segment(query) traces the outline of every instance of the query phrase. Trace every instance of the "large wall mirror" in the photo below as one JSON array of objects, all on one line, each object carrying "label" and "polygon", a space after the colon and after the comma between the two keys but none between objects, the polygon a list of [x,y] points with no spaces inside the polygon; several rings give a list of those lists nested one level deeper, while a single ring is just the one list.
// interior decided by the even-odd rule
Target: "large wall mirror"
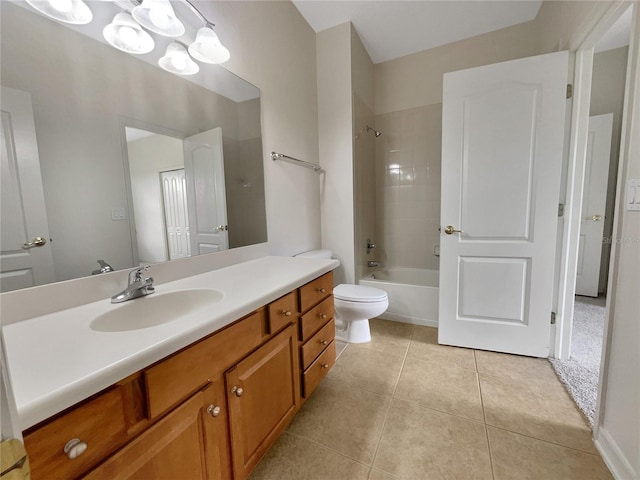
[{"label": "large wall mirror", "polygon": [[[3,291],[86,276],[99,272],[101,259],[115,270],[254,244],[267,241],[259,90],[220,66],[204,64],[193,78],[181,77],[162,70],[153,62],[120,52],[99,38],[104,24],[68,27],[40,15],[23,3],[2,1],[0,5],[1,30],[2,148],[1,284]],[[110,2],[90,2],[95,18],[112,18],[118,7]],[[28,216],[44,218],[48,231],[38,231],[29,224]],[[50,273],[38,274],[38,262],[48,268]],[[41,176],[42,194],[33,188]]]}]

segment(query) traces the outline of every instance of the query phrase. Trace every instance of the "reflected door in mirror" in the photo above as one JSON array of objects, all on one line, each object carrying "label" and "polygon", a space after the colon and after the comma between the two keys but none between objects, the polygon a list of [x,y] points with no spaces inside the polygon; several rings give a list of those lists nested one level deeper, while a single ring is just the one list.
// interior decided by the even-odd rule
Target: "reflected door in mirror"
[{"label": "reflected door in mirror", "polygon": [[0,267],[0,291],[4,292],[51,282],[54,278],[53,262],[49,237],[49,231],[42,184],[31,97],[29,93],[14,89],[2,87],[1,94],[2,105],[1,119],[1,213],[2,217]]},{"label": "reflected door in mirror", "polygon": [[215,252],[228,249],[228,234],[223,152],[222,143],[222,129],[218,127],[184,139],[184,161],[187,184],[187,196],[189,216],[191,247],[191,251],[195,254],[202,254]]}]

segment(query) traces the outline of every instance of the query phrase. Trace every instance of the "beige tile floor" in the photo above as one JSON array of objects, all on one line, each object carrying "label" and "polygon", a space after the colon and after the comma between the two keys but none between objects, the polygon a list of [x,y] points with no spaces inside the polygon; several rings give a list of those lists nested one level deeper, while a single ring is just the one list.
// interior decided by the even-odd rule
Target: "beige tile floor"
[{"label": "beige tile floor", "polygon": [[437,345],[437,329],[372,319],[372,343],[348,346],[340,356],[335,366],[252,474],[252,480],[297,480],[488,479],[583,480],[612,478],[592,442],[588,426],[546,360]]}]

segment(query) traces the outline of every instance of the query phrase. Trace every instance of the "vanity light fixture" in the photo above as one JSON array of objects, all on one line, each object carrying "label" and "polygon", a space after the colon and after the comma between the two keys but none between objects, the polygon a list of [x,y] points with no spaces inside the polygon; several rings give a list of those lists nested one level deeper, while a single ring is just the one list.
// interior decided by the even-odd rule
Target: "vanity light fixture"
[{"label": "vanity light fixture", "polygon": [[128,12],[121,12],[116,14],[112,22],[103,29],[103,35],[109,44],[118,49],[127,53],[134,54],[142,54],[151,52],[155,46],[153,38],[144,30],[140,26]]},{"label": "vanity light fixture", "polygon": [[90,23],[93,18],[92,12],[83,0],[27,0],[28,4],[38,11],[52,18],[66,23],[82,25]]},{"label": "vanity light fixture", "polygon": [[[188,0],[129,0],[132,7],[130,14],[123,5],[124,1],[114,2],[126,10],[115,15],[112,22],[103,28],[103,36],[108,43],[117,49],[130,54],[145,54],[151,52],[155,46],[154,39],[145,29],[160,35],[173,38],[183,36],[186,31],[185,25],[177,16],[172,5],[172,1],[180,3],[188,7],[204,25],[197,30],[195,40],[188,47],[188,53],[183,43],[172,42],[167,48],[166,53],[158,62],[163,69],[179,75],[191,75],[197,73],[200,68],[191,57],[201,62],[213,64],[225,63],[230,57],[230,51],[223,46],[218,36],[213,29],[214,25]],[[50,17],[63,22],[79,24],[89,23],[93,18],[91,10],[83,0],[26,0],[32,7]]]},{"label": "vanity light fixture", "polygon": [[198,30],[195,41],[189,46],[188,51],[193,58],[202,62],[214,64],[225,63],[230,57],[230,53],[228,49],[222,45],[217,35],[211,27],[212,27],[207,21],[207,24]]},{"label": "vanity light fixture", "polygon": [[185,26],[177,17],[169,0],[143,0],[141,4],[133,8],[132,13],[134,19],[141,25],[151,31],[167,37],[181,37],[185,32]]},{"label": "vanity light fixture", "polygon": [[182,75],[193,75],[199,71],[199,66],[191,58],[183,45],[173,40],[167,47],[166,53],[158,62],[161,68],[172,73]]}]

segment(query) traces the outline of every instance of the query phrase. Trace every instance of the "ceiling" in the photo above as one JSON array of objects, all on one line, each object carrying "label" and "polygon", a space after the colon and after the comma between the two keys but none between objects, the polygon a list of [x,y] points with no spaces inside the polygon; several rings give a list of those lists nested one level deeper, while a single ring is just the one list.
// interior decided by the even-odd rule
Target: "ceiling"
[{"label": "ceiling", "polygon": [[629,45],[632,19],[633,8],[628,8],[622,15],[603,36],[598,42],[595,47],[595,52],[601,52]]},{"label": "ceiling", "polygon": [[535,19],[543,1],[518,0],[508,1],[492,1],[478,0],[466,1],[450,0],[446,1],[424,0],[402,1],[374,0],[293,0],[294,4],[313,29],[318,32],[349,21],[353,24],[373,62],[378,63],[525,22]]}]

